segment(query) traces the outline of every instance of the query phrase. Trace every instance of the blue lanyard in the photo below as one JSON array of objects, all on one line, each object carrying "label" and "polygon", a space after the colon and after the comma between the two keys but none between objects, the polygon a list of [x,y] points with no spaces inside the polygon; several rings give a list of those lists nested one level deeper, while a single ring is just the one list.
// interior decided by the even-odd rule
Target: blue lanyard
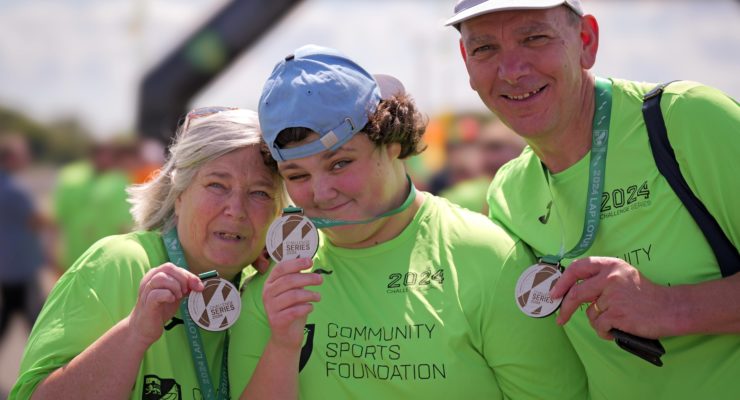
[{"label": "blue lanyard", "polygon": [[597,77],[595,84],[595,106],[592,130],[592,144],[590,153],[588,185],[584,225],[580,240],[573,249],[564,254],[563,248],[557,255],[546,255],[541,258],[541,262],[558,265],[563,258],[574,258],[586,252],[593,245],[600,220],[601,195],[603,191],[605,176],[607,148],[609,131],[612,100],[612,87],[610,81]]},{"label": "blue lanyard", "polygon": [[[201,393],[204,399],[209,400],[229,399],[228,360],[229,332],[227,329],[223,351],[220,378],[219,391],[215,391],[212,383],[202,340],[200,334],[199,328],[190,317],[187,304],[187,297],[180,302],[180,311],[186,330],[190,350],[195,367]],[[174,228],[163,234],[163,239],[168,256],[171,262],[178,266],[187,270],[188,268],[187,263],[176,230]]]}]

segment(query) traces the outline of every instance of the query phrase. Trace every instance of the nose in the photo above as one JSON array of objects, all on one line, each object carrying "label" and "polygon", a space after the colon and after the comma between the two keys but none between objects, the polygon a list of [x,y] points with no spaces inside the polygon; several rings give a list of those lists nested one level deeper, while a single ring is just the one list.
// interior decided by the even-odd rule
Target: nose
[{"label": "nose", "polygon": [[502,50],[499,56],[500,61],[498,67],[498,78],[506,82],[511,85],[516,85],[519,79],[529,73],[529,63],[524,56],[521,51],[513,50]]},{"label": "nose", "polygon": [[227,198],[224,213],[229,217],[234,218],[238,220],[245,220],[247,217],[247,201],[246,194],[233,193]]},{"label": "nose", "polygon": [[315,175],[312,180],[313,198],[314,202],[319,205],[327,202],[333,199],[336,195],[336,190],[334,189],[333,180],[332,178],[325,175]]}]

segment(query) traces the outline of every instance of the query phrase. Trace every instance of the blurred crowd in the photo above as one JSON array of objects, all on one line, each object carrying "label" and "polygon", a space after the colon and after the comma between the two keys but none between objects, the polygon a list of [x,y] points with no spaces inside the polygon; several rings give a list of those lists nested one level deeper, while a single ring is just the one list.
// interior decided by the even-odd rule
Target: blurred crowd
[{"label": "blurred crowd", "polygon": [[[27,136],[20,132],[0,129],[0,255],[0,349],[7,327],[15,314],[21,315],[30,331],[52,282],[41,285],[42,272],[55,281],[91,245],[100,238],[129,231],[133,224],[126,193],[129,184],[145,182],[164,162],[164,145],[156,141],[126,136],[93,141],[86,157],[61,165],[45,166],[36,161]],[[408,161],[408,170],[418,188],[446,198],[452,202],[476,212],[487,213],[485,196],[490,181],[500,167],[521,152],[525,143],[502,123],[488,114],[444,114],[430,119],[425,136],[426,151]],[[46,171],[40,180],[38,169]]]}]

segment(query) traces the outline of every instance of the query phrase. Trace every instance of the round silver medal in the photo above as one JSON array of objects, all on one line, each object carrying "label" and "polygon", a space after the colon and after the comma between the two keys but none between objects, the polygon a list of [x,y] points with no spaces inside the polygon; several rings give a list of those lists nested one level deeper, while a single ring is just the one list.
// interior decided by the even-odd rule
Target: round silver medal
[{"label": "round silver medal", "polygon": [[203,329],[211,331],[223,331],[233,325],[239,317],[241,309],[241,302],[238,290],[232,283],[227,280],[220,278],[214,278],[203,281],[205,287],[202,292],[193,292],[189,295],[188,302],[188,310],[192,320]]},{"label": "round silver medal", "polygon": [[294,213],[283,215],[275,220],[271,225],[268,230],[266,241],[266,246],[269,254],[275,262],[279,262],[284,259],[307,258],[312,258],[315,254],[318,248],[319,237],[317,229],[310,219],[300,214]]},{"label": "round silver medal", "polygon": [[552,288],[562,275],[558,267],[550,264],[543,263],[539,263],[529,267],[522,273],[517,282],[515,292],[516,303],[523,313],[531,317],[544,317],[550,315],[558,309],[563,298],[557,300],[550,298],[549,293]]}]

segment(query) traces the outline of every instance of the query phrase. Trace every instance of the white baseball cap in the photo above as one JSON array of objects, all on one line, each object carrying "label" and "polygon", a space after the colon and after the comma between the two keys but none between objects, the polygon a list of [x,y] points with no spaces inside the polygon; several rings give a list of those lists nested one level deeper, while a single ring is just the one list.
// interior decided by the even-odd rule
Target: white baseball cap
[{"label": "white baseball cap", "polygon": [[499,11],[527,9],[544,9],[551,8],[565,4],[572,9],[579,15],[583,15],[584,13],[580,0],[459,0],[454,8],[455,15],[445,22],[445,26],[456,26],[466,20],[488,13]]}]

